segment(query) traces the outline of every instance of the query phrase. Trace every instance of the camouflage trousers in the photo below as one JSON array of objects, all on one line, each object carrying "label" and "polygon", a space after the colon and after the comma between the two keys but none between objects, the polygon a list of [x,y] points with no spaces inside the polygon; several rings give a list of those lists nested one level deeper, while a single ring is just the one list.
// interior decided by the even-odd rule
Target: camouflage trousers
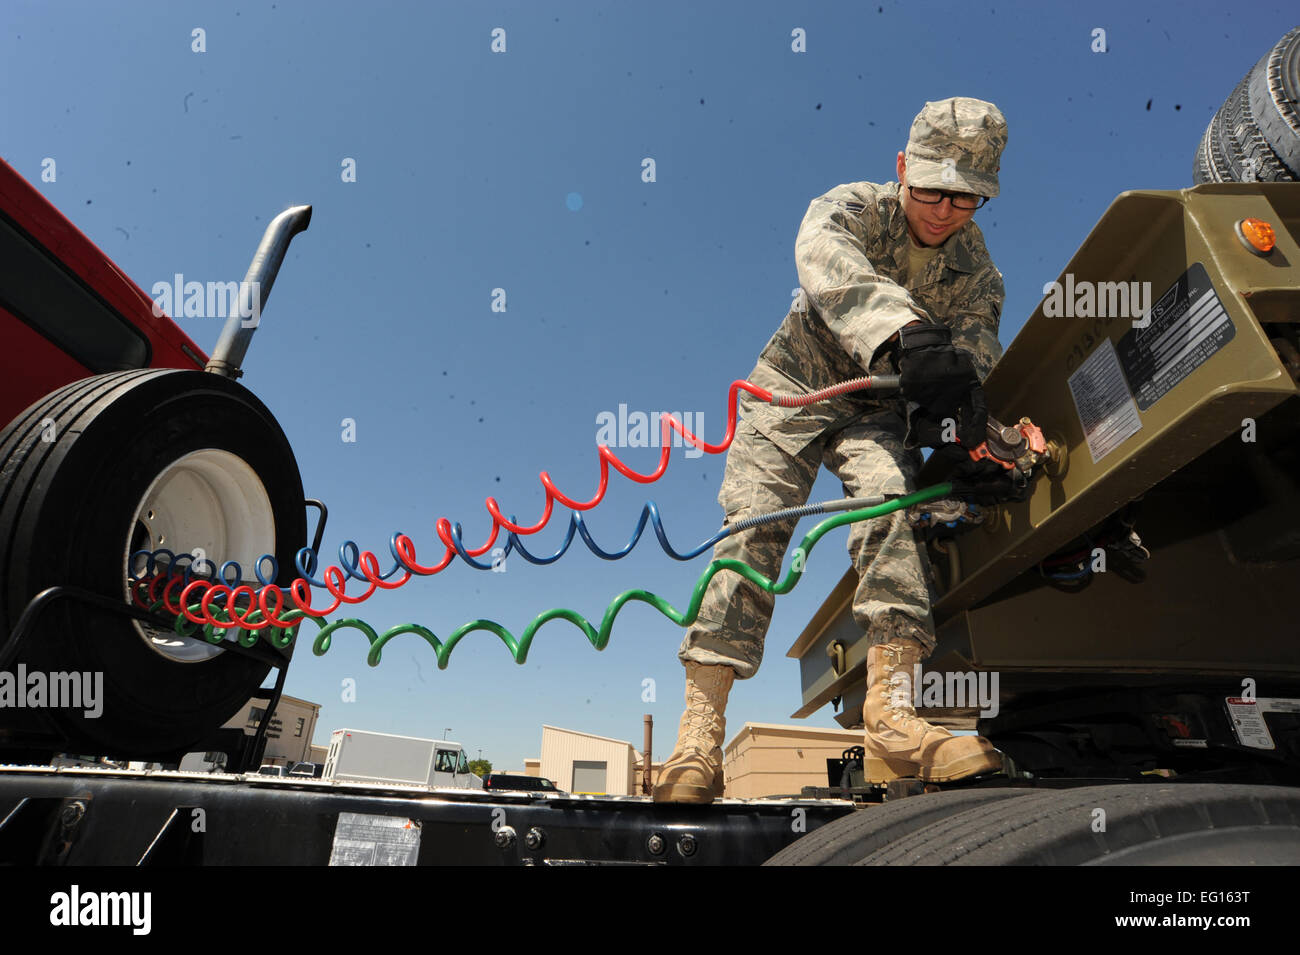
[{"label": "camouflage trousers", "polygon": [[[859,417],[846,426],[820,434],[795,457],[780,448],[744,419],[740,422],[728,454],[719,499],[729,525],[745,518],[805,504],[822,463],[841,480],[845,497],[908,493],[915,489],[915,478],[923,461],[918,450],[904,450],[905,422],[895,411],[886,409]],[[931,608],[935,595],[930,564],[922,542],[906,521],[904,510],[882,517],[850,524],[848,548],[860,581],[851,607],[856,623],[863,628],[870,644],[886,643],[901,637],[918,641],[927,657],[936,646]],[[680,659],[706,665],[731,665],[742,680],[758,671],[776,597],[730,571],[722,571],[710,581],[696,623],[689,628],[678,653]],[[754,527],[723,539],[714,547],[713,558],[741,559],[772,580],[778,578],[797,520]]]}]

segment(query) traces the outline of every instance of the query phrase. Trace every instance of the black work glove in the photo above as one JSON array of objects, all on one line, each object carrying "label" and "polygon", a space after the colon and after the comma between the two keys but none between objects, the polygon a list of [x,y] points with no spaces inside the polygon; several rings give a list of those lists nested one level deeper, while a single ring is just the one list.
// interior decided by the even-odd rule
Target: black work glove
[{"label": "black work glove", "polygon": [[1028,498],[1028,482],[1023,479],[1017,480],[1012,471],[989,459],[972,460],[967,449],[951,444],[935,450],[932,456],[955,462],[955,466],[945,479],[953,483],[953,495],[986,506],[991,506],[1001,501],[1022,501]]},{"label": "black work glove", "polygon": [[902,395],[920,407],[910,415],[909,430],[917,445],[938,449],[952,442],[943,440],[944,419],[953,419],[957,439],[965,449],[975,448],[986,439],[987,407],[978,376],[968,354],[952,345],[950,328],[932,323],[902,328],[899,333],[899,361]]}]

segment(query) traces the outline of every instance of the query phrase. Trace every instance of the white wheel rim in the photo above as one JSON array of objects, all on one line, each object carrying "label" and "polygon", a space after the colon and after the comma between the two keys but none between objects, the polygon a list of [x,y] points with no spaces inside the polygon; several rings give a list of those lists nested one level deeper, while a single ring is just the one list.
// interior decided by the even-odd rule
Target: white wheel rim
[{"label": "white wheel rim", "polygon": [[[263,482],[246,462],[228,451],[206,449],[188,453],[164,469],[149,487],[136,508],[124,554],[124,564],[139,550],[167,549],[177,555],[192,554],[213,562],[197,567],[204,575],[214,577],[226,560],[239,563],[241,580],[257,582],[255,563],[264,554],[275,554],[274,512]],[[137,621],[136,630],[150,648],[174,662],[190,663],[207,661],[224,652],[222,647],[200,639],[181,637],[173,631],[161,631]],[[138,559],[131,567],[131,573],[142,574],[144,561]],[[226,630],[226,640],[234,639],[239,628]],[[172,587],[173,600],[179,595],[179,587]],[[270,565],[267,561],[262,573],[270,574]]]}]

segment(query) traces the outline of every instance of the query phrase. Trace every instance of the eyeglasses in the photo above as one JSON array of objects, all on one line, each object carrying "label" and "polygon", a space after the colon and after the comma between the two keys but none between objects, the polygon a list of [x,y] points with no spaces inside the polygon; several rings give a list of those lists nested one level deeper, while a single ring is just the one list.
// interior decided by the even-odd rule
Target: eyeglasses
[{"label": "eyeglasses", "polygon": [[909,193],[915,201],[925,204],[936,204],[941,203],[944,197],[949,197],[953,208],[968,211],[979,209],[987,202],[989,197],[941,190],[914,187],[908,186]]}]

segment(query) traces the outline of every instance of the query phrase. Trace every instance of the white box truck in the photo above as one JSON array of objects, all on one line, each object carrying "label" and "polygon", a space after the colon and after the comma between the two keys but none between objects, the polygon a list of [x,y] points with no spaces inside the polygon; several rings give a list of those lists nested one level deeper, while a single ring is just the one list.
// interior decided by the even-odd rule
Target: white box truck
[{"label": "white box truck", "polygon": [[449,788],[482,789],[482,779],[470,771],[464,749],[459,743],[372,732],[344,728],[332,732],[323,778],[372,783],[393,783]]}]

